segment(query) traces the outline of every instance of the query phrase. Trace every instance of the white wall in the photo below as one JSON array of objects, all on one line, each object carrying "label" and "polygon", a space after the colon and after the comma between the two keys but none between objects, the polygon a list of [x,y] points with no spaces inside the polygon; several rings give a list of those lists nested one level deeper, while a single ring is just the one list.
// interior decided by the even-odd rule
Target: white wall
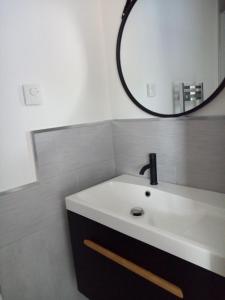
[{"label": "white wall", "polygon": [[[115,46],[123,9],[126,2],[125,0],[117,0],[113,1],[105,0],[101,0],[102,5],[103,17],[104,28],[105,34],[105,41],[108,59],[107,59],[109,71],[110,85],[110,93],[111,97],[112,109],[113,118],[120,118],[124,119],[135,118],[151,118],[151,116],[137,108],[126,95],[120,83],[115,62]],[[209,105],[202,109],[198,112],[192,115],[201,115],[205,116],[216,115],[225,115],[225,91],[219,95],[216,100]]]},{"label": "white wall", "polygon": [[103,23],[105,40],[105,45],[107,57],[108,74],[109,78],[110,86],[110,95],[112,111],[112,118],[145,118],[150,116],[136,107],[129,99],[126,95],[123,89],[119,79],[116,64],[116,42],[119,28],[121,21],[122,12],[126,2],[126,0],[113,0],[115,1],[107,0],[100,0],[101,2]]},{"label": "white wall", "polygon": [[[0,192],[29,183],[36,180],[30,141],[28,132],[32,130],[88,122],[99,121],[111,118],[110,106],[108,94],[106,66],[102,35],[101,12],[98,0],[1,0],[0,19],[0,39],[1,43],[0,54],[0,143]],[[21,84],[40,84],[43,91],[43,105],[36,107],[26,107],[23,102]]]},{"label": "white wall", "polygon": [[[126,0],[19,0],[1,0],[0,19],[0,39],[1,43],[0,54],[0,154],[0,191],[7,190],[36,180],[35,171],[29,136],[31,130],[97,121],[113,118],[151,118],[151,116],[138,109],[128,98],[124,92],[118,77],[115,59],[116,41],[122,13]],[[24,107],[21,85],[30,83],[40,84],[43,91],[43,105],[36,107]],[[214,102],[196,114],[201,115],[225,115],[225,91]]]}]

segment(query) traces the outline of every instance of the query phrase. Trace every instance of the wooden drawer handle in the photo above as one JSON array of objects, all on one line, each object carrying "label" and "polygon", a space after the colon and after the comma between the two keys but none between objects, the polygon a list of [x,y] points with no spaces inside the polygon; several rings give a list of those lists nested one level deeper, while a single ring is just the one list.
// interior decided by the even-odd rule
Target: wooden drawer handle
[{"label": "wooden drawer handle", "polygon": [[84,240],[84,245],[105,257],[134,273],[145,279],[150,282],[167,291],[181,299],[183,299],[184,298],[183,293],[181,289],[175,285],[156,275],[145,269],[126,259],[120,256],[101,246],[90,240]]}]

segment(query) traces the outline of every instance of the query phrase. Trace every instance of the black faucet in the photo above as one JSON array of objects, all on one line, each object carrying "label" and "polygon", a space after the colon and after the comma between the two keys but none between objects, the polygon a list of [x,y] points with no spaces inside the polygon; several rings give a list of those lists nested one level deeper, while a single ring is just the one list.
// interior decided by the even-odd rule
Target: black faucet
[{"label": "black faucet", "polygon": [[144,175],[145,172],[149,169],[150,169],[150,184],[152,185],[156,185],[158,184],[157,177],[157,164],[156,153],[150,153],[149,156],[149,164],[145,165],[140,171],[139,173],[140,175]]}]

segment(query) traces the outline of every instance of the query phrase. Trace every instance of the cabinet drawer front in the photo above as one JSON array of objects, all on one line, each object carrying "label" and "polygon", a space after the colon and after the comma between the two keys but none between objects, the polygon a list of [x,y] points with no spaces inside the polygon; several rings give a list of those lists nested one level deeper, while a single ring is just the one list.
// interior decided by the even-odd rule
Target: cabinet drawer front
[{"label": "cabinet drawer front", "polygon": [[183,293],[181,289],[175,285],[162,278],[151,272],[124,258],[109,250],[90,240],[84,240],[84,245],[89,248],[106,258],[130,271],[153,284],[163,289],[181,299],[183,299]]},{"label": "cabinet drawer front", "polygon": [[[68,214],[75,268],[77,274],[78,286],[81,292],[85,294],[88,298],[98,300],[123,300],[127,299],[132,300],[171,300],[182,299],[181,296],[186,300],[225,300],[225,279],[215,274],[162,251],[111,229],[98,223],[76,214],[68,212]],[[164,289],[164,282],[169,289]],[[111,259],[111,257],[116,257],[116,261]],[[145,274],[141,277],[138,273]],[[127,263],[121,263],[121,259]],[[171,294],[171,290],[176,292]],[[102,255],[106,253],[110,255]],[[95,251],[97,249],[101,251]]]}]

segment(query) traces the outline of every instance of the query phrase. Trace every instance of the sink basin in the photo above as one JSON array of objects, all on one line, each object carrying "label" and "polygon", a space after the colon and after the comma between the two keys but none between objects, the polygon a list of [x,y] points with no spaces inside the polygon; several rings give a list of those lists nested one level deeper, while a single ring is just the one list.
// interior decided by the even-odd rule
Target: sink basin
[{"label": "sink basin", "polygon": [[[157,186],[150,186],[147,179],[128,175],[123,175],[88,189],[67,197],[66,204],[67,209],[139,240],[216,273],[225,277],[225,195],[218,193],[181,186],[165,183],[161,183]],[[134,216],[130,213],[131,209],[139,206],[145,212],[140,216]]]}]

